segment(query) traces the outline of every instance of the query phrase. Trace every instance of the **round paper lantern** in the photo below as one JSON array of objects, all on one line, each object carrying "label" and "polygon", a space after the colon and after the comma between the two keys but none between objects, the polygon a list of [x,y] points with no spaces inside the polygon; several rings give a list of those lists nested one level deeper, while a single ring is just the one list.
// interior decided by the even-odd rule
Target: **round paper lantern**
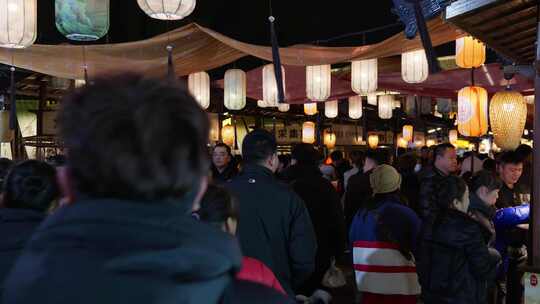
[{"label": "round paper lantern", "polygon": [[403,139],[404,139],[409,142],[413,140],[414,133],[414,129],[412,125],[406,125],[404,126],[402,131],[403,135]]},{"label": "round paper lantern", "polygon": [[55,20],[58,31],[68,39],[78,41],[94,41],[99,39],[106,35],[109,29],[109,0],[87,0],[83,1],[77,0],[55,0]]},{"label": "round paper lantern", "polygon": [[369,105],[377,106],[377,99],[378,97],[376,93],[371,93],[367,94],[367,100]]},{"label": "round paper lantern", "polygon": [[477,68],[484,64],[486,57],[486,48],[484,44],[470,36],[466,37],[463,37],[456,40],[456,63],[459,67],[464,68]]},{"label": "round paper lantern", "polygon": [[189,75],[188,80],[188,87],[190,92],[201,106],[204,110],[208,108],[210,104],[210,78],[207,72],[199,72],[195,73]]},{"label": "round paper lantern", "polygon": [[278,110],[281,112],[285,112],[289,111],[290,107],[290,105],[286,103],[280,103],[278,106]]},{"label": "round paper lantern", "polygon": [[484,88],[473,86],[462,88],[458,93],[458,116],[457,120],[459,133],[468,137],[477,137],[485,135],[488,130],[488,97],[487,92]]},{"label": "round paper lantern", "polygon": [[378,104],[378,113],[380,118],[383,119],[391,119],[392,117],[393,108],[394,104],[394,99],[393,95],[382,95],[384,96],[380,96]]},{"label": "round paper lantern", "polygon": [[329,149],[334,149],[336,144],[336,136],[334,132],[325,132],[324,139],[324,145]]},{"label": "round paper lantern", "polygon": [[236,69],[232,69],[225,72],[224,83],[224,104],[227,109],[232,110],[240,110],[244,108],[246,104],[246,74],[242,70]]},{"label": "round paper lantern", "polygon": [[429,73],[429,69],[427,60],[426,55],[424,49],[415,51],[409,52],[402,54],[402,77],[405,82],[410,83],[420,83],[425,81],[428,77]]},{"label": "round paper lantern", "polygon": [[349,98],[349,117],[352,119],[358,119],[362,117],[363,113],[363,111],[362,96],[354,96]]},{"label": "round paper lantern", "polygon": [[521,140],[527,117],[527,106],[523,97],[520,93],[513,91],[503,91],[495,94],[492,98],[489,111],[490,117],[491,128],[493,132],[495,144],[503,150],[514,150],[521,144]]},{"label": "round paper lantern", "polygon": [[319,65],[317,66],[306,66],[306,92],[308,99],[315,101],[326,101],[330,97],[331,93],[331,65]]},{"label": "round paper lantern", "polygon": [[426,145],[427,147],[431,147],[435,145],[436,145],[436,141],[433,139],[429,139],[426,141]]},{"label": "round paper lantern", "polygon": [[368,144],[371,149],[377,149],[379,141],[379,136],[375,134],[372,134],[368,136]]},{"label": "round paper lantern", "polygon": [[235,139],[234,128],[232,125],[228,124],[222,128],[222,141],[230,147],[232,147],[234,144]]},{"label": "round paper lantern", "polygon": [[364,94],[375,92],[377,90],[378,82],[378,62],[377,58],[365,60],[353,61],[351,67],[351,82],[352,90],[359,95]]},{"label": "round paper lantern", "polygon": [[336,118],[338,115],[338,101],[336,100],[332,100],[334,101],[329,101],[325,103],[325,116],[328,118]]},{"label": "round paper lantern", "polygon": [[37,0],[0,0],[0,47],[9,48],[25,48],[30,46],[35,42],[37,35]]},{"label": "round paper lantern", "polygon": [[196,0],[137,0],[140,7],[147,15],[155,19],[166,20],[179,20],[184,18],[190,15],[194,10],[196,6]]},{"label": "round paper lantern", "polygon": [[313,144],[315,141],[315,123],[311,122],[307,121],[309,122],[304,122],[302,128],[302,142],[304,143]]},{"label": "round paper lantern", "polygon": [[[279,102],[276,78],[274,71],[274,64],[268,64],[263,67],[263,99],[267,106],[268,107],[277,107]],[[285,93],[285,68],[281,67],[282,72],[283,84],[283,90]]]},{"label": "round paper lantern", "polygon": [[317,109],[317,103],[305,103],[304,106],[304,113],[309,116],[311,116],[317,114],[318,110]]},{"label": "round paper lantern", "polygon": [[458,140],[458,131],[456,130],[450,130],[449,133],[449,142],[454,145],[456,145]]}]

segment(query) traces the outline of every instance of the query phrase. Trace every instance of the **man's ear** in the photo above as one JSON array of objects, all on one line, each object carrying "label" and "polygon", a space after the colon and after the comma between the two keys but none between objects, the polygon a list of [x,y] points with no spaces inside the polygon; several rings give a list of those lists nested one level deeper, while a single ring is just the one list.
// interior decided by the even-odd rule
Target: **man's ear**
[{"label": "man's ear", "polygon": [[75,192],[73,186],[73,182],[69,168],[66,166],[61,166],[56,169],[57,173],[56,176],[58,185],[60,189],[62,196],[60,200],[60,205],[67,205],[72,204],[75,200]]}]

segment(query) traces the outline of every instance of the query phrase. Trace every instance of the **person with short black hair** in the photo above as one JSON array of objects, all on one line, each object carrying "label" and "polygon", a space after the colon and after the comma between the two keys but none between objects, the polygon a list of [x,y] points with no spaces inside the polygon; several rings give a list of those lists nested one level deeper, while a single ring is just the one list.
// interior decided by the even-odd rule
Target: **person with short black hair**
[{"label": "person with short black hair", "polygon": [[311,220],[308,211],[301,198],[285,184],[281,183],[275,178],[274,174],[279,164],[276,139],[269,131],[258,129],[249,133],[243,140],[242,151],[245,165],[239,175],[224,185],[240,202],[239,236],[243,254],[258,259],[269,267],[277,277],[282,286],[289,295],[294,296],[295,292],[310,276],[314,270],[317,244]]},{"label": "person with short black hair", "polygon": [[348,161],[344,158],[343,153],[342,151],[336,150],[336,151],[331,152],[330,157],[332,161],[332,165],[335,169],[336,174],[338,179],[338,188],[337,190],[341,197],[345,191],[344,180],[344,176],[345,172],[346,172],[352,168]]},{"label": "person with short black hair", "polygon": [[520,155],[515,152],[510,151],[501,155],[497,168],[498,175],[503,183],[496,206],[498,208],[503,208],[515,206],[520,204],[517,194],[517,190],[516,186],[523,172],[523,160]]},{"label": "person with short black hair", "polygon": [[233,162],[231,148],[227,145],[223,143],[218,143],[213,147],[212,152],[212,182],[216,184],[221,184],[231,180],[235,176],[238,174],[238,170]]},{"label": "person with short black hair", "polygon": [[418,177],[415,171],[416,166],[418,163],[416,156],[412,153],[407,153],[402,155],[398,159],[397,164],[397,168],[402,177],[401,194],[406,198],[406,202],[408,206],[418,214],[420,210],[418,205],[419,197],[419,193],[420,185]]},{"label": "person with short black hair", "polygon": [[521,176],[517,184],[517,187],[521,193],[532,193],[533,177],[532,169],[533,167],[533,152],[532,147],[528,145],[522,144],[514,151],[519,155],[523,162],[523,171]]},{"label": "person with short black hair", "polygon": [[350,177],[358,173],[362,169],[364,160],[364,153],[361,151],[352,151],[350,154],[351,161],[353,168],[349,170],[344,173],[344,188],[346,191]]}]

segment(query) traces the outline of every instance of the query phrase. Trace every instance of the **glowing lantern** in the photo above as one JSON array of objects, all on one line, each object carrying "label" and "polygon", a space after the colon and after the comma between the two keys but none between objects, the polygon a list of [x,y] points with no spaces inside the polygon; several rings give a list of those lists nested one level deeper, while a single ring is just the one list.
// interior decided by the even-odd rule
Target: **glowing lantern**
[{"label": "glowing lantern", "polygon": [[232,147],[234,144],[235,139],[234,128],[232,125],[228,124],[222,128],[222,141],[230,147]]},{"label": "glowing lantern", "polygon": [[400,148],[407,148],[408,146],[408,141],[404,139],[404,138],[400,136],[399,138],[398,136],[397,146]]},{"label": "glowing lantern", "polygon": [[320,65],[318,66],[306,66],[306,92],[308,99],[315,101],[326,101],[330,97],[331,91],[331,65]]},{"label": "glowing lantern", "polygon": [[354,96],[349,98],[349,117],[352,119],[358,119],[362,117],[363,113],[362,97],[360,96]]},{"label": "glowing lantern", "polygon": [[154,19],[167,20],[179,20],[184,18],[190,15],[194,10],[196,6],[196,0],[136,0],[142,10],[149,16]]},{"label": "glowing lantern", "polygon": [[335,148],[336,142],[336,136],[334,132],[325,132],[324,137],[324,145],[326,145],[328,149],[332,149]]},{"label": "glowing lantern", "polygon": [[458,131],[456,130],[450,130],[449,133],[449,142],[454,145],[457,145],[458,137]]},{"label": "glowing lantern", "polygon": [[456,40],[456,63],[459,67],[464,68],[476,68],[481,66],[485,62],[486,56],[486,49],[485,45],[481,42],[477,40],[472,37],[468,36],[469,37],[463,37]]},{"label": "glowing lantern", "polygon": [[403,139],[404,139],[409,142],[413,140],[414,134],[413,130],[414,130],[412,125],[407,125],[403,126],[402,132],[403,134]]},{"label": "glowing lantern", "polygon": [[353,61],[351,68],[351,81],[352,89],[355,93],[359,94],[365,94],[374,92],[377,90],[378,74],[378,59],[369,59],[367,60]]},{"label": "glowing lantern", "polygon": [[371,149],[376,149],[378,146],[379,140],[379,136],[375,134],[372,134],[368,136],[368,144]]},{"label": "glowing lantern", "polygon": [[311,122],[307,121],[309,122],[304,122],[302,128],[302,142],[304,143],[313,144],[315,141],[315,123]]},{"label": "glowing lantern", "polygon": [[338,101],[336,100],[332,100],[334,101],[329,101],[325,103],[325,116],[328,118],[336,118],[338,115]]},{"label": "glowing lantern", "polygon": [[232,69],[225,72],[224,83],[224,104],[227,109],[232,110],[240,110],[244,108],[246,104],[246,74],[242,70],[236,69]]},{"label": "glowing lantern", "polygon": [[[279,102],[276,78],[275,75],[274,64],[269,64],[264,66],[262,73],[263,73],[263,99],[267,107],[277,107]],[[283,90],[285,93],[285,69],[281,66],[283,81]]]},{"label": "glowing lantern", "polygon": [[318,110],[317,109],[317,103],[307,103],[305,104],[304,105],[304,113],[309,116],[311,116],[317,114]]},{"label": "glowing lantern", "polygon": [[503,91],[495,94],[492,98],[489,111],[490,117],[491,127],[494,136],[494,140],[498,147],[504,150],[514,150],[521,144],[521,140],[527,117],[527,106],[523,97],[520,93],[513,91]]},{"label": "glowing lantern", "polygon": [[290,105],[286,103],[280,103],[278,106],[278,110],[281,112],[285,112],[289,111],[290,107]]},{"label": "glowing lantern", "polygon": [[436,145],[436,141],[432,139],[428,139],[426,142],[426,146],[428,147],[432,147],[432,146]]},{"label": "glowing lantern", "polygon": [[88,0],[84,1],[76,0],[55,0],[55,14],[56,26],[60,33],[70,40],[81,41],[94,41],[99,39],[106,35],[109,29],[109,0]]},{"label": "glowing lantern", "polygon": [[459,133],[465,136],[472,137],[477,137],[485,135],[488,130],[488,98],[487,91],[481,87],[469,86],[460,90],[458,94],[458,116],[457,120]]},{"label": "glowing lantern", "polygon": [[201,106],[204,110],[208,108],[210,104],[210,78],[207,72],[199,72],[195,73],[189,75],[188,80],[188,87],[190,92]]},{"label": "glowing lantern", "polygon": [[370,105],[377,106],[377,98],[378,98],[376,93],[369,93],[368,95],[367,93],[367,98],[369,106]]},{"label": "glowing lantern", "polygon": [[383,119],[388,119],[392,118],[392,115],[394,103],[394,99],[393,95],[384,95],[379,98],[378,107],[378,113],[380,118]]},{"label": "glowing lantern", "polygon": [[426,56],[424,49],[415,51],[409,52],[402,54],[402,77],[405,82],[410,83],[420,83],[425,81],[428,77],[429,73],[428,64]]},{"label": "glowing lantern", "polygon": [[30,46],[35,42],[37,35],[37,0],[0,0],[0,21],[0,47],[9,48],[25,48]]},{"label": "glowing lantern", "polygon": [[74,87],[76,88],[80,88],[86,85],[86,81],[83,79],[76,79],[74,82]]},{"label": "glowing lantern", "polygon": [[257,106],[261,108],[266,108],[267,106],[266,102],[263,100],[258,100],[257,102]]}]

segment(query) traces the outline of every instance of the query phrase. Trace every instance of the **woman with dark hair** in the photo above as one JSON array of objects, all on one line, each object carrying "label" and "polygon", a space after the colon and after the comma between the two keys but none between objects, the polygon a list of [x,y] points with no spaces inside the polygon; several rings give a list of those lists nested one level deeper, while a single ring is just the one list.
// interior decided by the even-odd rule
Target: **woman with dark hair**
[{"label": "woman with dark hair", "polygon": [[494,245],[495,237],[495,229],[492,218],[493,219],[496,211],[495,204],[498,198],[498,193],[503,183],[491,172],[482,170],[473,177],[470,184],[471,189],[470,198],[469,215],[476,220],[485,228],[483,232],[486,238],[486,243],[490,246]]},{"label": "woman with dark hair", "polygon": [[486,243],[483,226],[468,215],[469,203],[469,190],[463,179],[455,176],[447,176],[436,188],[438,209],[433,220],[425,224],[417,262],[417,267],[420,283],[422,287],[422,296],[425,304],[486,304],[487,288],[488,282],[495,279],[496,269],[501,257],[494,249],[489,249]]}]

